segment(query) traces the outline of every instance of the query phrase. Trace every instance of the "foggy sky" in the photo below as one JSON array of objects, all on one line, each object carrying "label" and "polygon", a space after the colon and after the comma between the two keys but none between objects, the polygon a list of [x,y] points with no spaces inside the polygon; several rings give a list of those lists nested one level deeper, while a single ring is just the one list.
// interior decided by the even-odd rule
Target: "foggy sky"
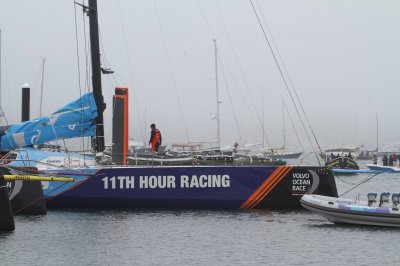
[{"label": "foggy sky", "polygon": [[[282,142],[282,99],[286,101],[303,145],[308,146],[307,139],[249,1],[243,0],[159,0],[110,1],[99,0],[98,4],[103,66],[110,67],[116,72],[111,76],[103,76],[103,93],[108,107],[105,114],[106,142],[111,142],[111,100],[114,87],[128,87],[130,91],[130,135],[139,141],[148,141],[151,123],[156,123],[163,135],[164,143],[195,141],[215,141],[217,134],[216,121],[211,119],[216,111],[214,52],[213,38],[217,40],[219,59],[219,84],[222,145],[231,145],[236,141],[241,144],[262,142],[261,124],[256,114],[261,118],[263,105],[265,127],[271,146],[280,146]],[[267,37],[275,42],[318,140],[323,147],[364,144],[368,148],[376,148],[376,114],[379,119],[379,146],[400,142],[400,28],[400,1],[310,1],[274,1],[254,0],[258,15],[264,17],[271,31]],[[21,85],[27,81],[32,87],[31,117],[38,117],[42,58],[46,58],[43,105],[44,114],[50,114],[87,90],[86,74],[84,21],[81,8],[76,6],[81,83],[79,81],[74,1],[56,1],[0,0],[0,28],[2,32],[1,103],[9,124],[20,121]],[[299,146],[288,117],[285,117],[287,145],[295,149]],[[86,27],[86,39],[89,33]]]}]

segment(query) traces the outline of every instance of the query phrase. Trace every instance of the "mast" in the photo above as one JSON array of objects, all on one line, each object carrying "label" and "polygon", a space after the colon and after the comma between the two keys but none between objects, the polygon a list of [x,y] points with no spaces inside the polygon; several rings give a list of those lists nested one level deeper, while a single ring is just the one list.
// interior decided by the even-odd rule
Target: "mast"
[{"label": "mast", "polygon": [[378,123],[378,114],[376,114],[376,152],[378,152],[379,146],[379,141],[378,128],[379,124]]},{"label": "mast", "polygon": [[92,140],[93,149],[97,152],[101,152],[105,149],[103,113],[106,107],[103,97],[102,92],[101,74],[100,51],[99,44],[98,21],[97,4],[97,0],[89,0],[89,9],[88,13],[89,17],[90,35],[91,52],[92,68],[92,80],[93,92],[96,104],[98,111],[96,136],[93,144]]},{"label": "mast", "polygon": [[43,92],[44,77],[45,61],[47,59],[43,58],[42,61],[42,68],[41,83],[40,100],[40,104],[39,117],[43,116],[42,115],[42,108]]},{"label": "mast", "polygon": [[285,108],[284,99],[282,99],[282,111],[283,123],[282,127],[283,135],[283,150],[284,148],[283,152],[287,151],[286,150],[286,136],[285,132],[286,134],[285,125]]},{"label": "mast", "polygon": [[265,144],[265,119],[264,114],[265,116],[264,109],[264,102],[263,89],[261,89],[261,93],[262,109],[262,148],[264,152]]},{"label": "mast", "polygon": [[215,77],[216,83],[216,92],[217,110],[217,136],[218,148],[222,147],[221,146],[220,137],[220,115],[219,110],[220,106],[219,95],[218,76],[218,71],[217,48],[217,44],[216,39],[214,39],[215,55],[215,73],[216,79]]},{"label": "mast", "polygon": [[[1,62],[2,64],[1,58],[2,60],[1,56],[2,50],[1,44],[2,42],[1,36],[2,32],[0,28],[0,107],[2,107],[2,75],[1,77],[2,71],[2,66]],[[1,123],[1,119],[3,115],[2,111],[0,114],[0,125]]]},{"label": "mast", "polygon": [[[147,107],[145,107],[144,114],[144,127],[146,133],[146,131],[148,126],[147,123]],[[145,144],[147,143],[145,137],[143,139],[143,143]],[[145,136],[144,134],[143,136]],[[143,131],[142,132],[143,134]]]}]

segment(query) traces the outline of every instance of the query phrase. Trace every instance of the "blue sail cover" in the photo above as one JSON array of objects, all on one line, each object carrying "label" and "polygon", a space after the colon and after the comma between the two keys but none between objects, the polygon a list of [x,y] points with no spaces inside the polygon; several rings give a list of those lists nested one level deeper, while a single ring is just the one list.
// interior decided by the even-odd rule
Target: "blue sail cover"
[{"label": "blue sail cover", "polygon": [[80,98],[70,103],[48,117],[43,117],[28,121],[23,122],[9,126],[0,129],[0,151],[7,151],[22,147],[42,144],[57,139],[80,137],[90,136],[94,136],[96,127],[95,120],[97,117],[97,109],[93,93],[87,93]]}]

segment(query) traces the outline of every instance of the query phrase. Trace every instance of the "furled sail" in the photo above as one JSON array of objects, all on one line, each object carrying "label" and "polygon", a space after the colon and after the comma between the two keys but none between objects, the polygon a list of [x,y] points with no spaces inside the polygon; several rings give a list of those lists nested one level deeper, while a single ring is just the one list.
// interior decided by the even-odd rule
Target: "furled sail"
[{"label": "furled sail", "polygon": [[94,136],[96,128],[95,120],[97,117],[97,109],[93,93],[87,93],[80,98],[70,103],[49,116],[35,119],[4,127],[0,127],[0,151],[7,151],[22,147],[42,144],[53,140],[78,137]]}]

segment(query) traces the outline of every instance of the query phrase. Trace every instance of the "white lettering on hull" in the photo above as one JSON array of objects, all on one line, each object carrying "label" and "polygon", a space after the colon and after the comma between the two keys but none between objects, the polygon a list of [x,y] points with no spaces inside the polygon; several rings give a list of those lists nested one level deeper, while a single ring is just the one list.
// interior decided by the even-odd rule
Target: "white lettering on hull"
[{"label": "white lettering on hull", "polygon": [[292,195],[302,195],[308,192],[310,189],[312,185],[312,175],[311,177],[310,173],[307,172],[305,173],[293,173],[292,176]]},{"label": "white lettering on hull", "polygon": [[[230,187],[230,175],[191,175],[193,176],[183,175],[179,176],[178,181],[176,177],[171,175],[163,175],[157,176],[151,175],[149,176],[115,176],[109,177],[107,176],[101,179],[103,182],[103,188],[106,190],[110,189],[114,190],[118,189],[119,190],[139,188],[140,189],[164,189],[187,188],[225,188]],[[178,183],[179,187],[176,187]]]}]

